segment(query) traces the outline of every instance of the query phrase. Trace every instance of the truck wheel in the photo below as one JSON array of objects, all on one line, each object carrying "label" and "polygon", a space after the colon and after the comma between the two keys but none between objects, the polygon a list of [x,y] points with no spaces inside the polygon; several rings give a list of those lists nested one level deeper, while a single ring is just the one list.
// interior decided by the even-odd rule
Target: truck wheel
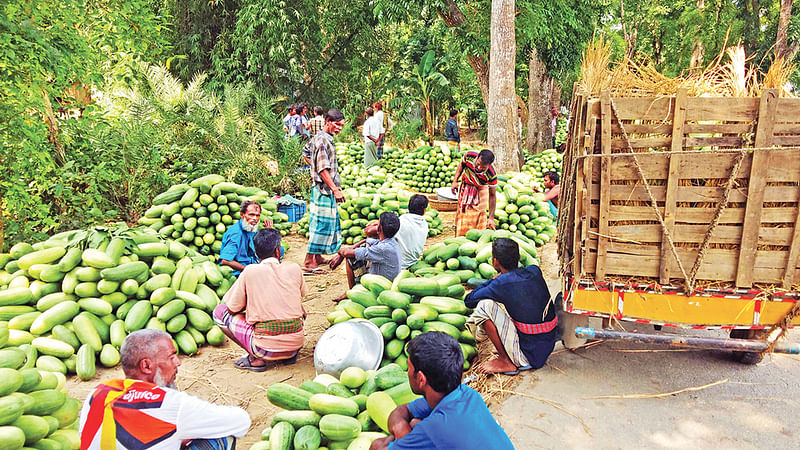
[{"label": "truck wheel", "polygon": [[[762,340],[766,338],[766,330],[749,330],[735,329],[730,331],[730,337],[733,339],[741,339]],[[757,364],[763,360],[763,354],[758,352],[733,352],[734,358],[735,359],[744,364],[753,365]]]}]

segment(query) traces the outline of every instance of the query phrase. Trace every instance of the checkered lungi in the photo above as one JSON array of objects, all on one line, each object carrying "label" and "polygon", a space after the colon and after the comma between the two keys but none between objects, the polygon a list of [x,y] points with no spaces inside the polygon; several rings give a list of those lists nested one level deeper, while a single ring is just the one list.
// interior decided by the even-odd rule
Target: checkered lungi
[{"label": "checkered lungi", "polygon": [[337,204],[333,194],[326,195],[321,192],[317,186],[313,186],[311,193],[311,200],[309,204],[309,233],[308,254],[332,254],[337,252],[342,242],[342,238],[341,227]]},{"label": "checkered lungi", "polygon": [[272,351],[258,347],[255,343],[253,338],[255,334],[255,326],[247,322],[240,316],[231,315],[226,304],[220,304],[213,310],[213,317],[216,324],[230,331],[233,335],[237,343],[247,350],[253,355],[267,361],[289,359],[297,354],[299,350],[291,351]]},{"label": "checkered lungi", "polygon": [[455,220],[456,228],[456,236],[464,236],[470,229],[477,229],[482,230],[487,228],[488,217],[487,212],[489,201],[489,197],[488,186],[483,185],[478,187],[478,193],[479,197],[476,205],[472,203],[467,192],[467,185],[462,183],[459,193],[458,207]]},{"label": "checkered lungi", "polygon": [[529,365],[527,358],[522,352],[519,342],[519,338],[517,330],[511,318],[499,303],[489,299],[479,301],[474,310],[467,321],[466,325],[475,336],[483,334],[482,325],[486,320],[492,321],[496,328],[504,348],[510,359],[517,367]]},{"label": "checkered lungi", "polygon": [[384,145],[385,141],[385,135],[380,138],[380,139],[377,145],[377,158],[380,159],[382,158]]}]

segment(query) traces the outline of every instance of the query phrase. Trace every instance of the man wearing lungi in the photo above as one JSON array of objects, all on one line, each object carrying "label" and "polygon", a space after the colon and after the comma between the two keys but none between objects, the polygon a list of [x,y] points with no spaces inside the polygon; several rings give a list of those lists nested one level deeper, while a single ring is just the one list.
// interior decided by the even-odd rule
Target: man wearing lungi
[{"label": "man wearing lungi", "polygon": [[[495,213],[497,177],[493,167],[494,155],[490,150],[485,149],[479,152],[469,151],[464,155],[456,171],[452,186],[452,193],[458,195],[458,205],[456,217],[456,236],[463,236],[471,229],[495,229],[494,217]],[[487,217],[487,207],[489,212]]]},{"label": "man wearing lungi", "polygon": [[226,335],[248,353],[234,363],[237,368],[258,372],[283,364],[293,364],[304,341],[303,327],[306,316],[301,300],[308,290],[298,263],[281,263],[280,231],[272,229],[263,229],[258,231],[253,239],[255,250],[260,262],[246,266],[236,281],[224,296],[221,303],[213,311],[214,320]]},{"label": "man wearing lungi", "polygon": [[340,188],[341,180],[338,170],[336,151],[332,137],[341,132],[344,122],[343,114],[338,110],[332,109],[327,112],[324,128],[311,139],[303,151],[309,155],[310,163],[310,170],[313,184],[309,204],[309,240],[307,253],[304,260],[303,269],[307,274],[319,274],[325,272],[318,266],[329,262],[322,257],[323,254],[335,254],[340,247],[342,239],[341,227],[337,204],[345,201],[344,194]]},{"label": "man wearing lungi", "polygon": [[493,266],[500,274],[495,278],[486,282],[471,292],[465,299],[465,306],[475,309],[467,322],[469,329],[479,338],[483,335],[487,336],[498,352],[498,356],[482,364],[480,368],[484,373],[501,373],[513,376],[521,370],[538,369],[545,364],[555,345],[557,330],[557,320],[555,305],[551,303],[548,289],[539,267],[533,265],[519,268],[519,246],[513,239],[499,238],[492,243]]}]

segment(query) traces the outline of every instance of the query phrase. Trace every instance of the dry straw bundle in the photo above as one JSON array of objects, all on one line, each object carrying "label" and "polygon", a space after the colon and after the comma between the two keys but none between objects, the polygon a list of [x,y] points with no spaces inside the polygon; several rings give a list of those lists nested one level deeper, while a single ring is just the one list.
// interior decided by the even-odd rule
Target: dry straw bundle
[{"label": "dry straw bundle", "polygon": [[643,62],[638,62],[626,57],[618,62],[611,63],[611,50],[609,44],[600,36],[591,42],[584,51],[581,69],[580,87],[587,93],[598,96],[602,90],[610,90],[614,96],[663,96],[674,95],[678,88],[687,88],[689,96],[707,96],[746,97],[759,96],[762,89],[771,88],[780,88],[782,96],[795,96],[786,88],[790,76],[796,69],[793,65],[782,58],[775,58],[766,74],[762,74],[754,65],[748,63],[749,59],[741,45],[730,47],[718,55],[705,70],[679,77],[671,78],[660,73],[646,56],[638,55]]}]

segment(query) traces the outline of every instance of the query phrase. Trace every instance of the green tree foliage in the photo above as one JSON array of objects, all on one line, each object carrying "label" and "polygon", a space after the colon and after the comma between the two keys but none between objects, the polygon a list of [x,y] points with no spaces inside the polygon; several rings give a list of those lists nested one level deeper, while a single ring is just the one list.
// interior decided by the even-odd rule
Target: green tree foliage
[{"label": "green tree foliage", "polygon": [[71,163],[71,141],[79,139],[88,119],[80,117],[80,111],[88,106],[88,96],[92,87],[102,84],[107,69],[122,60],[125,54],[134,54],[144,58],[158,58],[166,43],[160,34],[165,21],[153,11],[148,0],[106,0],[96,1],[74,0],[10,0],[0,4],[0,129],[1,152],[0,161],[0,245],[4,232],[15,235],[52,230],[60,224],[59,216],[88,215],[102,216],[104,212],[95,208],[94,202],[74,198],[85,196],[93,200],[94,188]]},{"label": "green tree foliage", "polygon": [[[725,48],[740,43],[744,46],[746,53],[763,70],[767,69],[772,59],[771,53],[775,43],[780,5],[780,0],[715,0],[676,0],[665,2],[651,2],[640,0],[614,0],[611,10],[612,14],[606,24],[607,33],[614,39],[617,54],[649,58],[659,70],[670,76],[677,76],[691,68],[693,52],[698,52],[702,59],[699,68],[703,68],[724,52]],[[800,40],[800,18],[797,13],[800,3],[795,1],[793,15],[788,28],[788,40],[790,45]],[[795,53],[795,62],[799,61]]]}]

